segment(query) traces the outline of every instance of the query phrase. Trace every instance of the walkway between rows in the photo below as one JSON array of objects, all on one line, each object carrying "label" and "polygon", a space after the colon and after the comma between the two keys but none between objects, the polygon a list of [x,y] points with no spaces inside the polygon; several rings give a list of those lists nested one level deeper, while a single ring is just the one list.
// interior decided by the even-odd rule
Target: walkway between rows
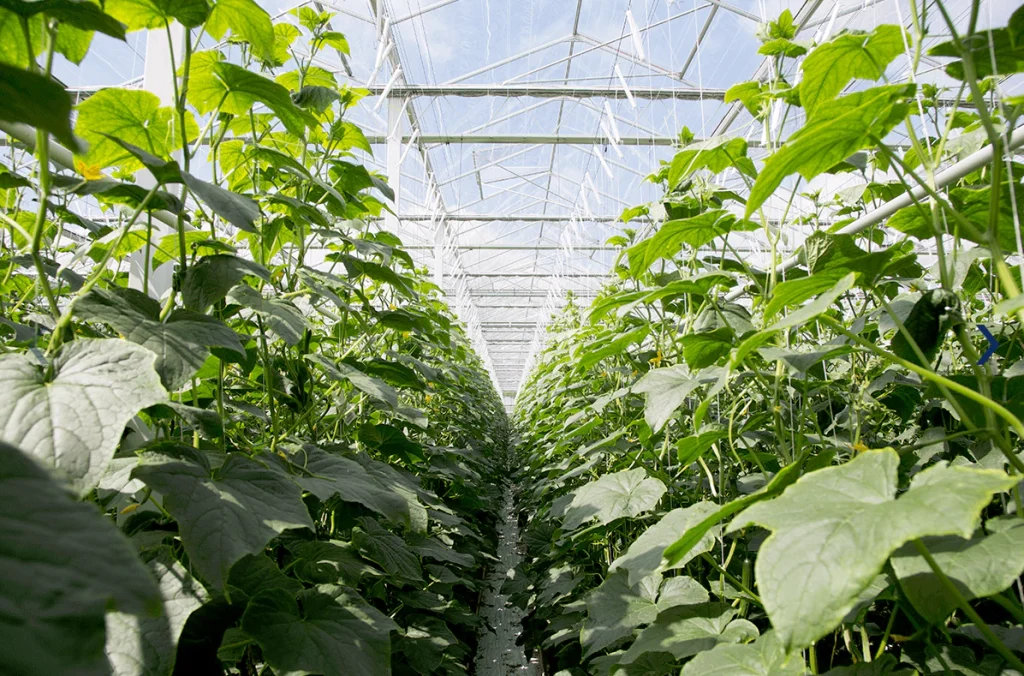
[{"label": "walkway between rows", "polygon": [[518,523],[515,508],[515,497],[513,488],[509,485],[503,495],[498,524],[498,562],[490,570],[481,606],[481,615],[494,631],[484,628],[481,633],[475,665],[475,676],[540,676],[542,673],[538,662],[527,660],[522,647],[515,644],[522,631],[521,622],[525,612],[508,604],[508,598],[501,594],[501,588],[508,574],[520,561]]}]

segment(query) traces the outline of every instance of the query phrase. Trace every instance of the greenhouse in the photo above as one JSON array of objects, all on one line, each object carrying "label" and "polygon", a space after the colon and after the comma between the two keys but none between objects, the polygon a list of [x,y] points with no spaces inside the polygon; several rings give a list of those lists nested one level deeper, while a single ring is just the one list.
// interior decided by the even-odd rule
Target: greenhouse
[{"label": "greenhouse", "polygon": [[512,676],[1024,676],[1024,188],[1024,7],[993,0],[0,0],[0,676]]}]

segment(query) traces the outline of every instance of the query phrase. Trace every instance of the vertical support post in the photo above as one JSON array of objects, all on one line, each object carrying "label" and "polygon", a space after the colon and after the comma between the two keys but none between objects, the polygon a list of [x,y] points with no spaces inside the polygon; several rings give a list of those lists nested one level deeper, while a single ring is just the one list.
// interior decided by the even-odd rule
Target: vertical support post
[{"label": "vertical support post", "polygon": [[[165,29],[150,29],[147,34],[146,55],[142,88],[157,95],[162,106],[174,105],[174,87],[172,78],[176,77],[172,63],[170,49],[174,49],[175,63],[179,62],[184,48],[184,27],[174,22],[170,28],[170,40]],[[161,298],[170,292],[173,284],[174,262],[168,262],[156,269],[151,269],[148,278],[148,288],[143,289],[143,283],[146,278],[145,270],[151,265],[144,249],[129,255],[129,287],[142,291],[155,298]],[[136,182],[143,187],[150,188],[156,183],[148,171],[143,170],[137,173]],[[160,222],[153,222],[153,239],[158,240],[172,231]],[[174,157],[181,156],[179,151]]]},{"label": "vertical support post", "polygon": [[403,104],[402,98],[390,97],[388,101],[388,112],[387,121],[388,129],[386,149],[386,162],[389,184],[394,192],[394,214],[388,213],[385,219],[386,227],[397,234],[401,225],[398,215],[401,211],[401,168],[403,120],[402,122]]},{"label": "vertical support post", "polygon": [[434,284],[443,289],[444,271],[444,249],[447,237],[447,228],[446,217],[442,214],[438,219],[434,232]]}]

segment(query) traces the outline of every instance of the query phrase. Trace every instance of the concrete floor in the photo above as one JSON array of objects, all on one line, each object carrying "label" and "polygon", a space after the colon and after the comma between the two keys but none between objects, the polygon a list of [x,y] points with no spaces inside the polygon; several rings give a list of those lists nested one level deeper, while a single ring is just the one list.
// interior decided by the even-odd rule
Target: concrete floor
[{"label": "concrete floor", "polygon": [[508,573],[520,562],[519,545],[519,532],[515,509],[515,498],[513,489],[509,486],[504,493],[498,528],[498,564],[491,569],[488,576],[488,586],[484,593],[481,610],[481,614],[494,630],[482,629],[475,664],[475,676],[541,676],[542,672],[538,661],[528,661],[522,648],[515,643],[522,632],[521,622],[525,612],[507,604],[507,598],[499,593]]}]

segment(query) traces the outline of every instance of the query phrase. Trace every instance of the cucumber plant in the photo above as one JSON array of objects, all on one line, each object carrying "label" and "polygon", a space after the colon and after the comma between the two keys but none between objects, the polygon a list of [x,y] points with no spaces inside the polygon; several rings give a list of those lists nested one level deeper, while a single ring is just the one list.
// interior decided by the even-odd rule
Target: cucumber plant
[{"label": "cucumber plant", "polygon": [[[397,236],[374,225],[393,196],[384,178],[362,166],[357,154],[372,148],[348,113],[368,92],[342,85],[316,63],[324,51],[349,52],[333,14],[302,7],[277,24],[252,0],[55,0],[0,3],[0,127],[7,140],[0,155],[0,578],[0,672],[7,674],[466,674],[482,622],[476,613],[483,569],[494,550],[493,516],[507,462],[508,422],[489,378],[439,291],[415,265]],[[142,89],[104,88],[76,105],[52,75],[55,54],[81,63],[96,32],[123,41],[127,32],[145,29],[174,33],[183,26],[169,103]],[[102,220],[83,217],[83,202],[103,210]]]},{"label": "cucumber plant", "polygon": [[[942,3],[910,3],[911,25],[841,33],[819,44],[803,43],[789,11],[763,29],[761,50],[772,66],[765,80],[736,84],[726,94],[765,127],[763,162],[754,162],[744,138],[695,139],[684,128],[677,153],[649,178],[665,188],[662,200],[625,211],[623,222],[648,213],[661,223],[650,231],[627,230],[611,242],[621,248],[614,277],[588,308],[573,303],[558,317],[516,404],[527,560],[505,585],[514,602],[529,611],[523,642],[542,654],[550,673],[726,675],[1024,674],[1024,531],[1020,495],[1022,434],[1021,243],[1020,97],[1005,94],[1006,79],[1019,71],[1024,8],[1016,11],[1005,28],[976,30],[981,2],[972,3],[965,29],[959,30]],[[954,87],[939,89],[920,75],[923,58],[941,62]],[[757,233],[767,252],[764,270],[739,249],[743,233]],[[991,361],[980,358],[988,346],[978,324],[991,328],[1000,345]],[[910,75],[897,82],[887,76],[906,64]],[[926,32],[929,24],[949,37],[936,40]],[[812,207],[796,216],[796,197]]]}]

